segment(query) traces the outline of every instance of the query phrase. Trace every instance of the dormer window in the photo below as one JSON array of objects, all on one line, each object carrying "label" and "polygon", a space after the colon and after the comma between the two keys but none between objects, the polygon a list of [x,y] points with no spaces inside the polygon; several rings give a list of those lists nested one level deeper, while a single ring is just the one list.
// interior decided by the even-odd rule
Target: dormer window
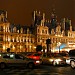
[{"label": "dormer window", "polygon": [[45,30],[45,31],[47,35],[47,30]]},{"label": "dormer window", "polygon": [[21,33],[23,33],[23,28],[21,28]]},{"label": "dormer window", "polygon": [[42,30],[42,33],[44,33],[44,30]]}]

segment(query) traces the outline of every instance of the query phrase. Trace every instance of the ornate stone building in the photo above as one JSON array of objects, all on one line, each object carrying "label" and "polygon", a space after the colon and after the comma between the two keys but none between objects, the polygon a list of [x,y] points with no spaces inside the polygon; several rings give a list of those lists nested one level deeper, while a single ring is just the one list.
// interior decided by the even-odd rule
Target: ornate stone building
[{"label": "ornate stone building", "polygon": [[[36,50],[36,46],[38,45],[42,45],[43,49],[44,47],[46,51],[47,47],[46,46],[46,41],[47,39],[51,39],[51,43],[50,47],[52,52],[58,51],[59,50],[55,48],[58,47],[59,41],[60,43],[60,45],[59,46],[63,44],[63,43],[67,45],[68,49],[71,45],[71,49],[74,45],[75,41],[75,31],[72,30],[71,20],[70,19],[68,24],[71,26],[69,26],[69,30],[66,30],[65,27],[66,26],[65,23],[65,19],[62,19],[64,20],[60,23],[56,22],[58,21],[54,19],[57,19],[53,17],[56,15],[53,13],[52,12],[52,16],[51,20],[45,20],[45,14],[44,12],[42,16],[40,12],[39,13],[36,11],[34,11],[32,19],[33,19],[32,24],[32,25],[28,27],[29,26],[24,26],[12,24],[7,20],[7,11],[1,10],[0,11],[0,52],[6,52],[6,49],[9,48],[11,49],[11,52],[35,52]],[[61,52],[63,49],[62,47]],[[64,50],[66,50],[65,48]]]}]

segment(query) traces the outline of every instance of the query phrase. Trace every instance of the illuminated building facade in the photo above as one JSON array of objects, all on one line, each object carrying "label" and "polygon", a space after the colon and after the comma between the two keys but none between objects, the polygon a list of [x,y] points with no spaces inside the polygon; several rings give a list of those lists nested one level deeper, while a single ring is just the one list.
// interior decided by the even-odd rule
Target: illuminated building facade
[{"label": "illuminated building facade", "polygon": [[[37,43],[37,45],[42,45],[42,47],[45,47],[47,49],[47,47],[46,47],[46,41],[47,39],[51,39],[51,43],[53,43],[50,46],[51,47],[51,50],[52,52],[59,51],[59,46],[60,46],[60,49],[61,51],[69,51],[71,49],[75,48],[75,36],[74,35],[75,35],[75,31],[73,31],[73,29],[72,29],[71,20],[63,18],[59,23],[57,19],[57,16],[56,16],[55,9],[53,9],[51,14],[51,19],[50,20],[48,19],[48,20],[45,19],[45,13],[44,12],[41,19],[41,21],[40,20],[38,20],[39,18],[35,17],[38,16],[37,14],[39,14],[40,16],[39,17],[41,17],[41,13],[37,12],[37,11],[34,11],[34,17],[33,17],[33,25],[36,26],[36,30],[35,31],[36,31],[36,43]],[[40,21],[40,24],[37,24],[37,22],[39,22]],[[37,18],[36,20],[34,19]],[[60,45],[58,45],[60,43]],[[34,21],[37,21],[37,22]]]},{"label": "illuminated building facade", "polygon": [[[52,52],[58,51],[57,49],[56,51],[56,46],[57,48],[59,41],[62,45],[63,43],[67,44],[67,47],[71,46],[70,45],[74,46],[75,40],[75,31],[72,30],[71,20],[69,20],[69,31],[68,29],[65,33],[66,28],[65,30],[65,19],[63,19],[61,23],[55,23],[56,26],[53,26],[51,29],[51,27],[52,23],[54,25],[54,23],[52,22],[55,18],[52,16],[53,17],[51,22],[51,20],[46,21],[48,20],[45,20],[45,14],[44,12],[42,16],[40,12],[39,13],[36,11],[34,11],[33,15],[33,19],[32,26],[24,26],[12,24],[11,25],[9,21],[8,23],[7,16],[7,11],[0,10],[0,52],[6,52],[6,49],[9,48],[11,49],[11,52],[35,52],[36,50],[36,46],[38,45],[42,45],[43,48],[47,49],[46,45],[46,41],[47,39],[51,39],[51,43],[50,47]],[[57,20],[53,21],[56,22],[56,21]],[[54,15],[53,12],[52,14]]]},{"label": "illuminated building facade", "polygon": [[30,27],[20,27],[22,26],[18,25],[17,26],[12,24],[12,25],[6,20],[3,19],[7,19],[7,11],[4,11],[0,10],[1,14],[0,12],[0,52],[6,52],[6,49],[9,48],[11,49],[11,52],[26,52],[24,51],[29,52],[31,52],[35,50],[35,43],[34,45],[35,42],[34,36],[35,37],[34,35],[30,33],[29,28]]}]

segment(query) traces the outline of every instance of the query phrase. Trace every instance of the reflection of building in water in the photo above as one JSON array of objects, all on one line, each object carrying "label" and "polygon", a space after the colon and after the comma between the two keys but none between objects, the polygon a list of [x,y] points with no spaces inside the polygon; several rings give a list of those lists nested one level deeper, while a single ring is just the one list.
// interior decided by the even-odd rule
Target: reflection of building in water
[{"label": "reflection of building in water", "polygon": [[[24,26],[12,24],[7,20],[7,11],[0,10],[0,51],[2,52],[6,52],[7,47],[8,48],[12,49],[9,51],[14,52],[34,52],[36,50],[36,46],[38,45],[42,45],[45,49],[45,50],[47,49],[46,45],[46,41],[47,39],[51,39],[51,51],[56,52],[54,51],[58,51],[58,49],[56,49],[58,42],[62,43],[61,44],[60,47],[60,51],[63,50],[67,50],[65,49],[66,47],[70,48],[70,45],[72,49],[73,48],[75,47],[75,31],[72,30],[71,20],[67,19],[63,18],[65,19],[62,19],[60,23],[57,20],[56,14],[55,14],[53,10],[51,14],[51,19],[46,20],[45,17],[46,16],[45,13],[41,14],[41,12],[35,11],[33,12],[32,21],[32,25],[30,26]],[[61,48],[61,46],[64,42],[65,44],[66,45]]]}]

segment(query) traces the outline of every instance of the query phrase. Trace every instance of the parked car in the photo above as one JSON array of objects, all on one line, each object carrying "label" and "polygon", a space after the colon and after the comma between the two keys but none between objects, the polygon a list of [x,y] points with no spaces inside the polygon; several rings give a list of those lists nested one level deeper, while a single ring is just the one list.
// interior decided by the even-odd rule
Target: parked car
[{"label": "parked car", "polygon": [[25,56],[28,58],[35,59],[36,60],[40,60],[41,59],[41,55],[43,54],[40,53],[30,53]]},{"label": "parked car", "polygon": [[69,51],[69,56],[67,60],[66,61],[67,65],[68,64],[73,68],[75,68],[75,49]]},{"label": "parked car", "polygon": [[51,64],[55,66],[58,65],[62,65],[66,64],[66,59],[61,56],[62,55],[56,54],[50,54],[52,55],[43,54],[42,59],[42,63],[45,64]]},{"label": "parked car", "polygon": [[11,66],[26,66],[28,68],[35,68],[33,67],[38,66],[42,63],[41,62],[40,60],[36,60],[24,57],[22,55],[13,53],[0,53],[0,68],[3,68]]}]

